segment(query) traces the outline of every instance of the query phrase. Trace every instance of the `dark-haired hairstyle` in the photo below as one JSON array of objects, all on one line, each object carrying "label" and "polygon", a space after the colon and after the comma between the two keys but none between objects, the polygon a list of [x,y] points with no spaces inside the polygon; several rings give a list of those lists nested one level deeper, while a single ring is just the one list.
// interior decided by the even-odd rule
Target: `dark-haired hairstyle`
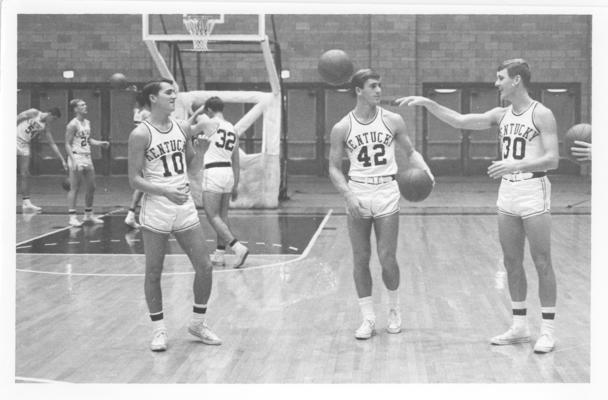
[{"label": "dark-haired hairstyle", "polygon": [[61,118],[61,112],[58,107],[53,107],[48,110],[48,113],[54,116],[58,119]]},{"label": "dark-haired hairstyle", "polygon": [[151,81],[145,84],[142,90],[140,100],[142,101],[142,105],[150,107],[151,105],[150,99],[150,95],[157,95],[161,88],[161,83],[167,83],[172,85],[175,83],[171,80],[166,78],[162,78],[157,80]]},{"label": "dark-haired hairstyle", "polygon": [[358,87],[362,89],[366,81],[370,79],[374,79],[378,80],[380,79],[380,75],[371,69],[361,69],[355,72],[351,78],[350,84],[353,91]]},{"label": "dark-haired hairstyle", "polygon": [[80,102],[84,100],[77,98],[73,99],[69,102],[69,103],[71,110],[74,111],[74,110],[78,105],[79,101]]},{"label": "dark-haired hairstyle", "polygon": [[205,110],[210,110],[214,112],[223,112],[224,107],[224,103],[222,99],[216,96],[213,96],[206,100],[205,105]]},{"label": "dark-haired hairstyle", "polygon": [[510,59],[505,61],[498,67],[497,71],[507,70],[507,73],[510,78],[513,78],[518,75],[520,76],[524,86],[528,89],[531,79],[531,73],[530,68],[528,64],[524,59],[520,58]]}]

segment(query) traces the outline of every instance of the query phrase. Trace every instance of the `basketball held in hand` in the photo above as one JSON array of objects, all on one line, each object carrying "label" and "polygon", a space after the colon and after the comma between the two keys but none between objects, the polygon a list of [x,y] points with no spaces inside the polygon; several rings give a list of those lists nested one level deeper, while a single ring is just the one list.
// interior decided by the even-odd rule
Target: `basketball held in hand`
[{"label": "basketball held in hand", "polygon": [[323,80],[330,85],[338,86],[346,83],[350,80],[354,70],[354,66],[347,53],[342,50],[336,49],[331,49],[322,54],[318,62],[318,71]]},{"label": "basketball held in hand", "polygon": [[591,125],[584,123],[573,125],[565,134],[564,143],[565,151],[568,156],[571,160],[577,161],[577,159],[572,153],[571,148],[577,146],[573,141],[581,141],[591,143],[591,136],[592,132]]},{"label": "basketball held in hand", "polygon": [[428,173],[421,169],[417,168],[412,168],[407,170],[399,172],[397,175],[397,181],[402,196],[407,200],[411,202],[419,202],[424,200],[431,194],[433,187],[433,182]]}]

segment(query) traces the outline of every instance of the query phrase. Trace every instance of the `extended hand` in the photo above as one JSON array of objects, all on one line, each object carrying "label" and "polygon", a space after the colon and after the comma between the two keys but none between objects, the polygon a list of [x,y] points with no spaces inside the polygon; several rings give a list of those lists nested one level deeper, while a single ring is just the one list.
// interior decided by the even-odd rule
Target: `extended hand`
[{"label": "extended hand", "polygon": [[501,161],[493,161],[491,165],[488,168],[488,175],[493,179],[497,179],[507,174],[513,173],[518,170],[513,161],[509,160],[503,160]]},{"label": "extended hand", "polygon": [[102,148],[107,149],[110,147],[110,142],[108,141],[101,141],[100,145],[101,145]]},{"label": "extended hand", "polygon": [[404,106],[425,106],[428,101],[428,99],[424,97],[420,96],[409,96],[405,97],[402,97],[395,100],[399,107]]}]

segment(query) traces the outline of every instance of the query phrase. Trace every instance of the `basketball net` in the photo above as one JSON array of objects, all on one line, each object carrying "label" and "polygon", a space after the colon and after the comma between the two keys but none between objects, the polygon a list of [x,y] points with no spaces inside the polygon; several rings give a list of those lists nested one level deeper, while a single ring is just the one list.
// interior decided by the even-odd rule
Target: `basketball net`
[{"label": "basketball net", "polygon": [[195,14],[183,14],[183,23],[189,33],[193,39],[193,50],[205,52],[209,50],[207,44],[215,24],[222,21],[222,19],[211,18],[209,15]]}]

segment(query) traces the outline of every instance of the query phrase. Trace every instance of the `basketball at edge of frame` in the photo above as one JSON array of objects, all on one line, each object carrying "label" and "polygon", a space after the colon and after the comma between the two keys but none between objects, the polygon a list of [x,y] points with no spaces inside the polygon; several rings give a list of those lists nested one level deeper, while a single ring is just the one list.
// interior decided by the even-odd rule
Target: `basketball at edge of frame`
[{"label": "basketball at edge of frame", "polygon": [[565,135],[564,139],[564,143],[565,151],[569,158],[574,161],[578,161],[576,157],[572,155],[571,148],[577,146],[573,141],[581,141],[591,143],[592,129],[591,125],[586,123],[581,123],[572,126],[568,130]]},{"label": "basketball at edge of frame", "polygon": [[112,74],[109,80],[111,87],[117,89],[124,89],[128,87],[128,81],[125,75],[117,72],[117,73]]},{"label": "basketball at edge of frame", "polygon": [[67,178],[67,176],[63,178],[61,183],[63,190],[68,191],[70,191],[71,187],[70,181],[68,176]]},{"label": "basketball at edge of frame", "polygon": [[338,49],[332,49],[323,53],[319,59],[317,68],[320,76],[327,83],[336,86],[343,85],[349,81],[354,71],[354,66],[348,54],[342,50]]},{"label": "basketball at edge of frame", "polygon": [[412,168],[398,172],[396,177],[401,195],[407,200],[411,202],[419,202],[424,200],[431,194],[433,187],[433,183],[431,178],[426,171],[418,168]]}]

